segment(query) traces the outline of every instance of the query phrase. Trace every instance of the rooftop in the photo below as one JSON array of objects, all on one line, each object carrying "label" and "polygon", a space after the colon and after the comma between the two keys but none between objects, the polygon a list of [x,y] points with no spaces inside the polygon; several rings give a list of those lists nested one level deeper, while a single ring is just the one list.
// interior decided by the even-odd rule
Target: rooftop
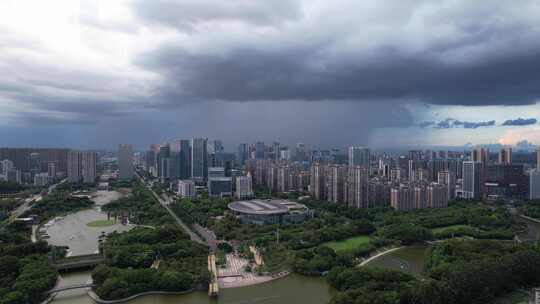
[{"label": "rooftop", "polygon": [[281,200],[252,200],[248,201],[239,201],[233,202],[228,205],[229,209],[233,210],[233,211],[247,214],[260,215],[273,215],[284,214],[289,211],[288,204],[294,203],[289,201]]}]

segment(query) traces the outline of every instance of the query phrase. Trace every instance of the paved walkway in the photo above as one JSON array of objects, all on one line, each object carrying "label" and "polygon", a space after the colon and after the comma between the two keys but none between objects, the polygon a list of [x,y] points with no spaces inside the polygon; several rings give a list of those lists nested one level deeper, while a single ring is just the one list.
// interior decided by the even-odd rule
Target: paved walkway
[{"label": "paved walkway", "polygon": [[265,282],[270,281],[277,278],[276,276],[259,276],[252,272],[246,272],[245,267],[249,262],[248,260],[236,255],[232,254],[226,254],[227,261],[226,268],[218,268],[218,283],[221,288],[229,288],[246,286],[253,285]]},{"label": "paved walkway", "polygon": [[360,267],[365,265],[372,261],[373,260],[379,257],[390,253],[405,247],[406,246],[402,246],[400,247],[392,248],[385,251],[379,253],[375,255],[370,257],[359,264]]}]

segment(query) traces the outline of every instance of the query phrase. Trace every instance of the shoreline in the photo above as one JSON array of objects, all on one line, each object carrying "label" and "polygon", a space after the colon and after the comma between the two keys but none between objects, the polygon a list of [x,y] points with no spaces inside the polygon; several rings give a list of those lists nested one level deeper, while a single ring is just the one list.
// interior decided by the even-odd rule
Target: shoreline
[{"label": "shoreline", "polygon": [[140,293],[124,298],[116,300],[105,300],[100,298],[94,291],[90,289],[87,293],[88,296],[95,302],[99,304],[108,304],[123,303],[136,299],[136,298],[145,296],[150,295],[181,295],[190,293],[196,291],[195,289],[192,289],[184,291],[177,292],[169,291],[149,291]]},{"label": "shoreline", "polygon": [[280,279],[287,276],[293,273],[289,271],[285,271],[275,276],[261,276],[260,275],[259,280],[251,281],[229,282],[219,282],[219,287],[223,289],[229,289],[234,288],[247,287],[261,284]]}]

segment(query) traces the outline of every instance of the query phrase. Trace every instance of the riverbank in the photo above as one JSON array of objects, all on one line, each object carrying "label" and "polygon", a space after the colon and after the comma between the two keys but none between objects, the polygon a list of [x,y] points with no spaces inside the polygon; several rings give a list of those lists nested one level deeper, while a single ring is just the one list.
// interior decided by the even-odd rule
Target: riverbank
[{"label": "riverbank", "polygon": [[105,300],[100,298],[94,291],[90,290],[86,294],[95,302],[101,304],[110,304],[123,303],[134,300],[134,299],[145,296],[156,295],[184,295],[190,293],[191,293],[195,290],[191,289],[191,290],[182,291],[180,292],[162,291],[150,291],[137,294],[122,299],[114,300]]},{"label": "riverbank", "polygon": [[287,276],[291,274],[292,273],[288,271],[284,271],[274,275],[268,276],[254,276],[254,278],[250,280],[246,280],[227,282],[220,281],[219,284],[220,288],[224,289],[235,288],[245,287],[257,285],[261,284],[280,279]]}]

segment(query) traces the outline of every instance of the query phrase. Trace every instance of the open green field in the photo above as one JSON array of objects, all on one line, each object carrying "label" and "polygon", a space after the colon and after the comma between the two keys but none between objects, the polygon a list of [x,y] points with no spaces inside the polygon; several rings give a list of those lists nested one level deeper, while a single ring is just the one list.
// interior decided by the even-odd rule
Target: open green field
[{"label": "open green field", "polygon": [[371,237],[363,235],[365,236],[359,236],[346,239],[341,241],[337,241],[327,242],[322,244],[323,246],[327,246],[337,251],[351,250],[356,248],[362,245],[366,245],[370,243],[370,238]]},{"label": "open green field", "polygon": [[105,227],[114,225],[116,223],[115,220],[97,220],[95,221],[94,221],[87,223],[87,226],[92,227]]},{"label": "open green field", "polygon": [[473,229],[475,228],[469,225],[464,225],[460,224],[462,225],[454,225],[436,228],[432,229],[432,232],[435,233],[444,233],[451,232],[463,229]]}]

